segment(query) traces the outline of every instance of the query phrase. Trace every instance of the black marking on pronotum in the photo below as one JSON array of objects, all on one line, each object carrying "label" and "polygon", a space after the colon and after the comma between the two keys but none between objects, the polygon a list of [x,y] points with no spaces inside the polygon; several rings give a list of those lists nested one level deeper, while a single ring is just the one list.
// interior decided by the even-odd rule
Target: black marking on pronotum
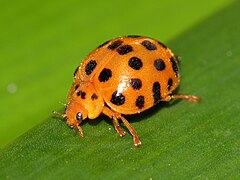
[{"label": "black marking on pronotum", "polygon": [[178,67],[176,62],[174,58],[175,57],[171,57],[170,59],[172,66],[173,71],[174,71],[176,76],[178,76]]},{"label": "black marking on pronotum", "polygon": [[154,61],[154,67],[159,71],[160,71],[164,70],[166,66],[163,60],[162,59],[158,59]]},{"label": "black marking on pronotum", "polygon": [[113,50],[120,46],[123,42],[124,41],[118,40],[113,42],[108,46],[108,50],[109,49]]},{"label": "black marking on pronotum", "polygon": [[157,49],[156,45],[155,45],[151,42],[149,40],[145,40],[141,43],[146,49],[151,50],[156,50]]},{"label": "black marking on pronotum", "polygon": [[122,105],[123,103],[124,105],[125,100],[125,96],[123,94],[116,91],[112,94],[111,101],[112,103],[118,106]]},{"label": "black marking on pronotum", "polygon": [[139,96],[136,100],[136,106],[140,109],[144,107],[144,101],[145,103],[144,98],[144,96]]},{"label": "black marking on pronotum", "polygon": [[98,78],[100,82],[105,82],[109,80],[112,76],[112,71],[110,69],[104,68],[99,75]]},{"label": "black marking on pronotum", "polygon": [[87,64],[85,68],[85,71],[87,75],[90,75],[93,71],[97,65],[97,62],[94,60],[90,60]]},{"label": "black marking on pronotum", "polygon": [[91,97],[92,100],[98,99],[98,97],[94,92]]},{"label": "black marking on pronotum", "polygon": [[138,69],[142,68],[143,64],[140,58],[136,57],[131,57],[128,62],[128,64],[131,68],[135,70],[140,70]]},{"label": "black marking on pronotum", "polygon": [[132,89],[139,90],[142,86],[142,81],[141,80],[137,78],[132,78],[134,79],[130,79],[130,85],[134,88]]},{"label": "black marking on pronotum", "polygon": [[154,82],[152,87],[152,91],[154,100],[154,105],[156,105],[161,99],[161,94],[160,90],[161,92],[161,87],[159,82]]},{"label": "black marking on pronotum", "polygon": [[87,98],[86,97],[86,93],[80,90],[80,91],[77,92],[77,96],[79,96],[83,99]]},{"label": "black marking on pronotum", "polygon": [[117,48],[117,52],[121,55],[124,55],[132,51],[133,51],[133,50],[132,46],[128,45],[122,45],[124,46],[119,46],[121,47]]}]

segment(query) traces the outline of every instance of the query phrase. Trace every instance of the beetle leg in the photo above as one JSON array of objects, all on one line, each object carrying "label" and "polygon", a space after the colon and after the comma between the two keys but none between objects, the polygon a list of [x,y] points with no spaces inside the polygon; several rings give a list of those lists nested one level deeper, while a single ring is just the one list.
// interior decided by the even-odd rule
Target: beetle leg
[{"label": "beetle leg", "polygon": [[194,102],[199,102],[200,100],[200,98],[196,96],[191,95],[177,94],[173,94],[168,96],[161,100],[163,101],[167,101],[168,102],[173,99],[183,99]]},{"label": "beetle leg", "polygon": [[[140,141],[136,132],[129,122],[120,114],[116,112],[114,112],[106,107],[103,108],[103,113],[109,117],[113,119],[113,123],[115,123],[117,124],[114,124],[116,131],[121,135],[119,132],[120,129],[119,124],[117,119],[121,119],[124,124],[128,129],[131,134],[132,134],[134,143],[135,146],[139,146],[141,145],[141,141]],[[117,123],[116,122],[117,120]]]},{"label": "beetle leg", "polygon": [[116,130],[121,137],[125,135],[127,133],[121,129],[119,123],[118,119],[114,116],[113,117],[113,123]]},{"label": "beetle leg", "polygon": [[103,113],[109,117],[109,118],[113,119],[113,123],[114,127],[117,132],[121,137],[125,135],[125,131],[123,131],[120,127],[118,119],[116,117],[113,112],[109,109],[105,107],[103,109]]},{"label": "beetle leg", "polygon": [[117,117],[120,118],[125,125],[128,129],[131,134],[132,134],[135,147],[136,146],[140,146],[141,145],[141,141],[140,141],[136,132],[129,122],[123,117],[120,115]]},{"label": "beetle leg", "polygon": [[78,124],[77,123],[76,128],[77,128],[79,132],[81,137],[84,137],[83,131],[80,125]]}]

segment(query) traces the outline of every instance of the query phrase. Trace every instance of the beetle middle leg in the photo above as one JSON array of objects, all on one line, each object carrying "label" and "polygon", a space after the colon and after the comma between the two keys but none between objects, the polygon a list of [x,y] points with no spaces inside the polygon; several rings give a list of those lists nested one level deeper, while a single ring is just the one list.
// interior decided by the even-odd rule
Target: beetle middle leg
[{"label": "beetle middle leg", "polygon": [[103,114],[104,114],[113,119],[113,123],[116,130],[120,135],[121,137],[122,132],[124,133],[123,136],[126,133],[120,129],[119,122],[118,124],[118,119],[121,119],[125,126],[126,126],[133,137],[134,144],[135,146],[139,146],[141,145],[141,141],[140,141],[136,132],[129,122],[120,114],[111,110],[106,107],[104,107],[103,110]]},{"label": "beetle middle leg", "polygon": [[119,121],[118,120],[114,114],[111,110],[105,107],[103,109],[103,114],[107,115],[107,116],[113,120],[113,124],[115,129],[117,132],[121,137],[125,135],[125,131],[123,131],[120,127]]}]

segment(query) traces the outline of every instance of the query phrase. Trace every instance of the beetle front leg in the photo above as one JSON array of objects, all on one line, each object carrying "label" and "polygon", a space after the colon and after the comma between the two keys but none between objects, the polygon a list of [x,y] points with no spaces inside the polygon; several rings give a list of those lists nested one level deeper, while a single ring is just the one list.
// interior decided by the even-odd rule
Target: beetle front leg
[{"label": "beetle front leg", "polygon": [[84,137],[83,131],[80,125],[78,124],[77,123],[76,127],[78,130],[81,137]]}]

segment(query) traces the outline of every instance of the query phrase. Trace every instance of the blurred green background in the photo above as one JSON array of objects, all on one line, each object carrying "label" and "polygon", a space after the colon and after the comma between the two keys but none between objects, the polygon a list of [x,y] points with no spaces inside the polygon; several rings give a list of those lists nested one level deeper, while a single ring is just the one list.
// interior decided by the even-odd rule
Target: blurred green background
[{"label": "blurred green background", "polygon": [[152,37],[161,41],[167,44],[170,41],[221,9],[234,1],[228,0],[208,1],[210,0],[194,1],[188,0],[184,1],[152,0],[146,1],[142,0],[134,1],[123,0],[119,1],[78,1],[74,0],[64,1],[51,1],[38,0],[34,1],[26,0],[19,1],[15,0],[11,1],[1,0],[0,5],[0,82],[0,96],[1,108],[0,119],[1,123],[0,128],[0,147],[11,141],[51,115],[51,111],[62,109],[67,92],[72,82],[72,75],[76,67],[84,58],[89,53],[96,47],[107,40],[115,37],[132,34],[142,35]]}]

